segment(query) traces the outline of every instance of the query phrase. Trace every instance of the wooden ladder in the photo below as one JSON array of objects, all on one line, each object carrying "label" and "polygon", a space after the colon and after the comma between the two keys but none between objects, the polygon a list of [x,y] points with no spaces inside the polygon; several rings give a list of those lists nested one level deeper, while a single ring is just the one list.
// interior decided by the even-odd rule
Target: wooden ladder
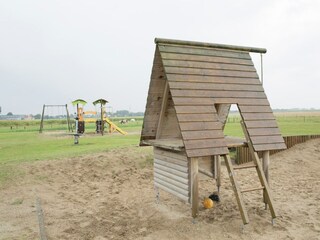
[{"label": "wooden ladder", "polygon": [[[224,159],[233,188],[244,226],[249,223],[248,215],[243,200],[242,193],[253,191],[263,190],[263,194],[265,203],[269,205],[270,210],[272,218],[272,224],[276,216],[276,215],[270,189],[264,173],[262,169],[261,163],[258,154],[254,150],[252,143],[250,140],[247,130],[245,127],[243,122],[241,122],[242,127],[248,144],[249,150],[251,154],[253,159],[253,163],[247,165],[241,166],[236,166],[234,167],[228,154],[222,156]],[[235,170],[247,169],[245,168],[255,168],[257,172],[261,185],[260,187],[251,188],[247,189],[241,189],[237,180],[235,176]]]}]

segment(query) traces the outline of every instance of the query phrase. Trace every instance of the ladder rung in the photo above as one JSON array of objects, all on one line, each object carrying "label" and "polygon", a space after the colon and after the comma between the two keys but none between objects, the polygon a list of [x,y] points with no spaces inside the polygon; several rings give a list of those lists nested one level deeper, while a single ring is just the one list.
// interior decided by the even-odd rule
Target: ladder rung
[{"label": "ladder rung", "polygon": [[233,166],[233,169],[236,170],[250,168],[255,168],[258,166],[253,163],[249,163],[251,164],[246,164],[235,166]]},{"label": "ladder rung", "polygon": [[241,193],[255,191],[259,190],[263,190],[265,188],[263,187],[255,187],[257,188],[252,188],[241,190]]}]

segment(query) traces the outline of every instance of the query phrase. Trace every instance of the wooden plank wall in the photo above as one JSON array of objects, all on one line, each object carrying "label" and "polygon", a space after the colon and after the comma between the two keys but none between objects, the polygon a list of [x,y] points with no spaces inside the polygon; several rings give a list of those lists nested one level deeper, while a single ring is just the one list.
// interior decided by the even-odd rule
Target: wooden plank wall
[{"label": "wooden plank wall", "polygon": [[164,116],[163,117],[163,121],[161,129],[161,132],[159,136],[160,139],[168,139],[177,138],[181,139],[181,133],[178,122],[172,98],[170,91],[169,91],[167,103],[167,105],[165,108]]},{"label": "wooden plank wall", "polygon": [[[235,51],[194,46],[188,46],[157,43],[163,63],[164,68],[171,92],[188,157],[194,157],[223,154],[228,152],[223,141],[223,125],[216,124],[219,120],[214,106],[220,105],[225,106],[232,104],[237,104],[245,122],[249,122],[247,127],[255,149],[258,150],[268,150],[286,148],[277,126],[267,126],[275,121],[269,103],[250,56],[248,52]],[[264,125],[262,120],[267,120],[267,125]],[[269,140],[262,140],[264,137]]]},{"label": "wooden plank wall", "polygon": [[254,102],[252,102],[251,105],[244,105],[238,104],[239,111],[241,115],[249,134],[251,141],[256,152],[268,150],[272,150],[287,149],[285,144],[270,106],[256,106]]},{"label": "wooden plank wall", "polygon": [[[303,143],[309,140],[314,139],[320,138],[320,135],[302,135],[300,136],[287,136],[283,137],[284,139],[284,141],[288,149],[296,145],[297,144]],[[237,164],[241,164],[252,161],[250,152],[249,151],[247,147],[237,147],[236,150],[236,162]],[[285,150],[283,149],[281,150],[274,150],[270,151],[270,154],[274,154],[278,152]],[[262,157],[261,152],[259,152],[259,157]]]},{"label": "wooden plank wall", "polygon": [[187,202],[191,201],[190,200],[190,193],[189,170],[189,165],[187,157],[184,152],[176,152],[165,150],[160,148],[154,147],[154,182],[155,186],[160,188],[170,193]]},{"label": "wooden plank wall", "polygon": [[161,108],[162,101],[166,80],[166,79],[163,67],[162,62],[158,48],[156,48],[155,53],[149,88],[146,106],[143,125],[141,135],[140,145],[143,145],[141,140],[156,139],[156,133],[159,120],[159,116]]}]

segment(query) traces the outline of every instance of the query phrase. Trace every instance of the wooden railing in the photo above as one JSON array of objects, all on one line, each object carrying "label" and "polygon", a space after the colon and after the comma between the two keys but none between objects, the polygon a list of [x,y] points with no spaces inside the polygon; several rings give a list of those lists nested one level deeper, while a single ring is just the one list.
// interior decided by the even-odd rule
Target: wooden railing
[{"label": "wooden railing", "polygon": [[[298,136],[287,136],[283,137],[286,145],[288,149],[292,147],[297,144],[303,143],[309,140],[314,139],[320,138],[320,135],[302,135]],[[241,164],[252,161],[249,151],[248,147],[236,147],[236,151],[235,160],[237,164]],[[273,150],[269,152],[272,154],[285,150]],[[261,153],[258,153],[259,157],[262,157]]]}]

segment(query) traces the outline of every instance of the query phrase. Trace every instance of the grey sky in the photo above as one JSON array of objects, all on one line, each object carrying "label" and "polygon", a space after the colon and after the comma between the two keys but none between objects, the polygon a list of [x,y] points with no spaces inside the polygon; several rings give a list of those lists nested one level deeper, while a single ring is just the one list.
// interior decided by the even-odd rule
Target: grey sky
[{"label": "grey sky", "polygon": [[[269,1],[247,0],[242,1],[186,0],[168,0],[154,1],[150,0],[120,1],[94,0],[0,0],[0,104],[4,114],[10,111],[14,113],[40,113],[43,104],[66,104],[77,98],[82,98],[90,102],[100,98],[108,99],[114,110],[127,109],[133,111],[144,111],[155,46],[153,39],[158,37],[268,48],[268,53],[264,57],[264,76],[266,93],[273,108],[320,108],[319,94],[320,84],[319,58],[320,48],[320,0],[273,0]],[[257,69],[260,70],[260,55],[253,55]]]}]

